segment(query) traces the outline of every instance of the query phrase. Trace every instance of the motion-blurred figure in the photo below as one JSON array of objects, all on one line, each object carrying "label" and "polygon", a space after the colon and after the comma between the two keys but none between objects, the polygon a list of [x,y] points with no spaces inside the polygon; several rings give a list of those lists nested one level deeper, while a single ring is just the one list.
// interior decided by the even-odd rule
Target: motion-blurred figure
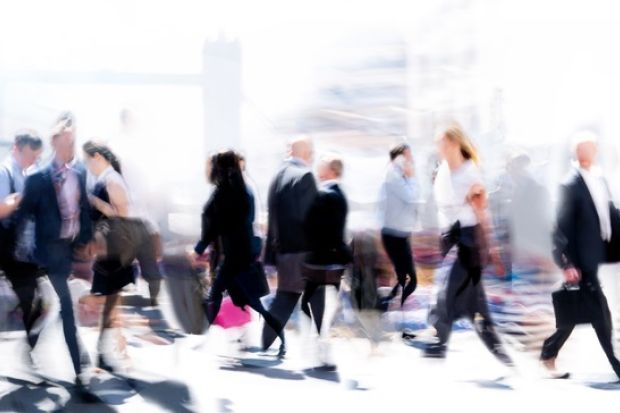
[{"label": "motion-blurred figure", "polygon": [[[382,223],[381,236],[383,245],[388,256],[394,267],[398,281],[389,296],[384,299],[386,309],[390,300],[396,296],[400,286],[401,290],[401,309],[409,295],[415,291],[417,284],[417,278],[410,240],[414,228],[416,216],[416,205],[419,199],[419,187],[414,175],[414,169],[412,152],[408,144],[403,143],[396,146],[390,150],[390,161],[384,182],[381,188],[381,201]],[[403,337],[414,337],[409,333],[403,332]]]},{"label": "motion-blurred figure", "polygon": [[266,322],[281,339],[284,347],[283,325],[263,307],[260,298],[269,292],[262,266],[258,261],[261,251],[261,241],[253,233],[254,217],[254,196],[244,182],[239,155],[230,150],[214,154],[209,162],[208,173],[209,181],[216,187],[204,208],[202,216],[202,231],[201,238],[189,256],[194,266],[200,265],[199,259],[209,246],[216,244],[221,245],[223,261],[214,265],[216,273],[214,281],[209,289],[205,305],[205,311],[209,324],[212,324],[218,315],[224,294],[226,290],[235,305],[242,308],[247,305],[264,317]]},{"label": "motion-blurred figure", "polygon": [[[266,263],[277,265],[278,285],[276,295],[268,310],[285,326],[300,298],[305,286],[302,274],[302,267],[309,249],[303,226],[307,214],[317,194],[317,186],[310,167],[313,159],[313,146],[310,138],[305,137],[292,140],[290,147],[290,156],[278,172],[270,185],[268,200],[268,231],[265,258]],[[318,331],[320,331],[324,312],[324,287],[319,287],[313,296],[311,303],[313,318]],[[277,334],[266,324],[262,333],[262,346],[269,349]],[[280,351],[282,357],[287,350],[281,346]]]},{"label": "motion-blurred figure", "polygon": [[10,282],[18,298],[28,343],[32,351],[38,340],[38,334],[31,331],[36,321],[42,312],[41,300],[35,300],[38,283],[39,269],[28,254],[20,254],[17,250],[18,245],[22,239],[32,235],[29,225],[30,221],[24,221],[18,228],[14,212],[18,207],[21,194],[24,188],[27,172],[38,160],[42,151],[42,139],[33,131],[24,131],[16,135],[11,154],[0,169],[0,199],[6,200],[1,204],[4,211],[3,216],[7,217],[0,222],[0,267]]},{"label": "motion-blurred figure", "polygon": [[[89,140],[83,146],[85,164],[96,180],[94,185],[93,192],[89,197],[92,208],[92,218],[97,230],[96,234],[109,239],[115,239],[113,231],[124,231],[123,225],[131,223],[125,221],[133,216],[131,196],[121,174],[121,168],[120,163],[113,152],[106,146]],[[93,267],[94,273],[91,293],[97,296],[105,296],[105,301],[103,309],[100,334],[97,345],[98,357],[97,363],[98,367],[113,372],[113,366],[107,361],[106,346],[113,331],[114,322],[118,319],[117,306],[120,300],[120,291],[127,285],[134,282],[134,269],[131,261],[123,261],[119,255],[110,253],[106,247],[106,252],[98,256]],[[127,248],[132,246],[123,245]],[[102,238],[101,242],[106,243]]]},{"label": "motion-blurred figure", "polygon": [[90,402],[95,397],[87,391],[81,379],[82,364],[89,364],[87,353],[81,355],[78,334],[75,322],[72,300],[67,280],[71,273],[74,256],[88,256],[88,245],[93,235],[89,204],[86,189],[86,171],[75,157],[75,137],[71,118],[61,119],[52,132],[51,142],[54,152],[52,163],[27,178],[19,211],[20,221],[29,217],[33,219],[35,227],[35,258],[38,264],[46,269],[48,277],[59,299],[60,305],[60,313],[65,340],[68,347],[76,376],[76,387],[79,394]]},{"label": "motion-blurred figure", "polygon": [[[343,161],[336,157],[326,157],[321,160],[317,169],[317,173],[320,183],[319,191],[315,200],[309,210],[304,224],[309,250],[303,269],[306,284],[301,302],[301,308],[308,317],[313,317],[309,303],[316,290],[322,286],[332,285],[338,290],[340,286],[340,282],[346,266],[352,261],[351,251],[345,242],[346,220],[348,212],[348,207],[346,197],[340,186],[340,181],[343,171]],[[326,343],[321,350],[321,365],[319,369],[332,371],[337,368],[330,359]],[[324,330],[329,329],[329,324],[326,319],[323,325]],[[320,341],[322,332],[317,330]]]},{"label": "motion-blurred figure", "polygon": [[[602,290],[598,277],[598,266],[610,260],[608,247],[611,241],[620,237],[620,213],[611,201],[611,195],[605,179],[595,164],[597,152],[597,138],[593,133],[583,131],[574,136],[575,157],[578,163],[561,187],[561,195],[555,228],[553,234],[553,258],[562,271],[567,284],[578,285],[582,308],[574,309],[578,313],[586,314],[596,332],[599,341],[615,373],[620,377],[620,362],[615,356],[612,341],[612,320],[606,298]],[[556,367],[556,357],[573,330],[575,324],[559,325],[555,333],[544,342],[541,355],[542,363],[552,378],[567,378],[570,374],[558,371]]]},{"label": "motion-blurred figure", "polygon": [[429,317],[436,333],[435,342],[426,346],[425,355],[431,357],[445,357],[446,347],[452,328],[453,322],[462,317],[469,318],[478,334],[487,347],[499,360],[507,365],[512,365],[512,361],[495,331],[481,280],[482,271],[491,260],[495,264],[497,273],[503,274],[503,269],[496,250],[491,248],[490,222],[486,202],[486,194],[481,174],[477,165],[478,160],[476,151],[460,126],[455,125],[445,129],[438,139],[439,151],[443,160],[434,183],[434,189],[438,207],[440,224],[446,231],[442,236],[442,252],[445,256],[453,246],[457,246],[457,256],[444,287],[439,293],[436,306],[432,310]]}]

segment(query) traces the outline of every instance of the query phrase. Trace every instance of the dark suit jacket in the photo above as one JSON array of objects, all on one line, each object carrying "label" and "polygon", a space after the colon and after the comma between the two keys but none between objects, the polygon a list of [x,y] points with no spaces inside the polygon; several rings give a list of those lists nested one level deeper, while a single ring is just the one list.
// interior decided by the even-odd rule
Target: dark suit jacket
[{"label": "dark suit jacket", "polygon": [[310,252],[306,262],[315,265],[328,265],[333,264],[346,265],[352,261],[352,254],[344,239],[348,209],[346,197],[338,185],[334,183],[326,187],[320,189],[317,196],[308,213],[305,222],[305,233]]},{"label": "dark suit jacket", "polygon": [[[22,198],[18,212],[18,221],[30,217],[35,221],[35,259],[44,267],[48,261],[47,250],[50,243],[59,240],[62,222],[55,189],[52,178],[52,163],[38,172],[27,178]],[[80,193],[80,231],[74,243],[81,245],[88,243],[92,239],[93,233],[90,208],[86,190],[86,172],[83,166],[78,163],[74,168],[78,173]]]},{"label": "dark suit jacket", "polygon": [[275,254],[298,253],[308,251],[308,245],[304,231],[304,222],[308,211],[317,194],[317,188],[315,180],[309,168],[294,160],[288,160],[277,174],[270,186],[268,197],[268,208],[269,212],[267,241],[265,259],[266,263],[275,264]]},{"label": "dark suit jacket", "polygon": [[[609,244],[601,239],[599,218],[593,199],[582,176],[575,169],[561,187],[561,195],[556,225],[553,235],[553,257],[558,266],[565,268],[572,266],[580,270],[585,274],[596,274],[599,265],[610,260],[609,251]],[[612,220],[612,237],[616,238],[620,236],[618,232],[620,219],[618,209],[610,202],[610,212]]]}]

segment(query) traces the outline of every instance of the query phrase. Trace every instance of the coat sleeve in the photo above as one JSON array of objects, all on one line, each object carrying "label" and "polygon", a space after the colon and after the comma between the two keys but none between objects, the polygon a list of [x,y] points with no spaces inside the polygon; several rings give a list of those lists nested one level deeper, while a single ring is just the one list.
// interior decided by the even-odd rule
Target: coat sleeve
[{"label": "coat sleeve", "polygon": [[300,207],[299,210],[301,222],[304,222],[307,214],[314,202],[318,194],[318,190],[314,176],[311,172],[307,172],[301,177],[298,188],[299,204]]},{"label": "coat sleeve", "polygon": [[216,194],[214,193],[205,206],[202,214],[201,237],[194,249],[197,254],[202,255],[206,249],[217,237],[217,220],[215,210]]},{"label": "coat sleeve", "polygon": [[568,254],[568,248],[569,240],[573,239],[574,235],[575,219],[575,199],[570,185],[562,185],[560,191],[560,198],[555,227],[553,232],[552,241],[553,247],[552,254],[555,262],[560,268],[565,269],[573,266]]},{"label": "coat sleeve", "polygon": [[26,179],[22,196],[15,218],[18,224],[27,217],[35,214],[37,206],[39,202],[41,192],[40,187],[40,178],[36,175],[32,175]]},{"label": "coat sleeve", "polygon": [[268,212],[267,235],[265,246],[264,260],[265,264],[272,265],[276,265],[276,260],[277,244],[275,203],[278,180],[277,177],[272,182],[269,188],[267,204]]}]

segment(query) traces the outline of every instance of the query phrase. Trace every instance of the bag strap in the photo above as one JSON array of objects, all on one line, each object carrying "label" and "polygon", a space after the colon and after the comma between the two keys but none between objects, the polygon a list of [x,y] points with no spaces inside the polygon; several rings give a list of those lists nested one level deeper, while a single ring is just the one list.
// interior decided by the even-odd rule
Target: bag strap
[{"label": "bag strap", "polygon": [[9,181],[9,189],[11,194],[15,193],[16,192],[14,179],[10,168],[6,165],[3,165],[3,168],[6,170]]}]

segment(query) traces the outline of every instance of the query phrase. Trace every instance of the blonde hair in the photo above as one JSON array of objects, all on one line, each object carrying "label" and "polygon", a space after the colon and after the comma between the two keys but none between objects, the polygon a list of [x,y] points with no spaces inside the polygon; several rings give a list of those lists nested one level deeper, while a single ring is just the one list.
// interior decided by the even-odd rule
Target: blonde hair
[{"label": "blonde hair", "polygon": [[461,154],[465,159],[472,160],[474,163],[479,164],[479,157],[477,151],[474,146],[470,139],[465,133],[461,126],[457,124],[453,124],[445,129],[442,135],[452,142],[459,144]]}]

